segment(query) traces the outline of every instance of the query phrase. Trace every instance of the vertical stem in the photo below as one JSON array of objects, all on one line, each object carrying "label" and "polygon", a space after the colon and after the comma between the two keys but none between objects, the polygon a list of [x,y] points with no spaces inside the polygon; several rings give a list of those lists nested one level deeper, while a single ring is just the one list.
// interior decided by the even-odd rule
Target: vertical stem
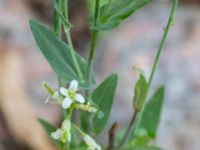
[{"label": "vertical stem", "polygon": [[[55,11],[57,10],[54,10],[53,23],[53,30],[57,37],[59,37],[61,40],[62,34],[61,30],[62,32],[61,28],[62,30],[61,26],[62,27],[60,18],[57,12]],[[61,0],[54,0],[54,5],[58,4],[58,5],[61,10]]]},{"label": "vertical stem", "polygon": [[74,52],[75,52],[75,49],[74,49],[71,37],[70,30],[66,30],[66,28],[64,29],[66,34],[69,46],[71,53],[72,59],[74,63],[76,70],[80,78],[83,79],[83,75],[78,63],[76,56]]},{"label": "vertical stem", "polygon": [[[75,53],[74,53],[75,51],[71,37],[70,29],[68,29],[68,28],[64,26],[64,30],[66,34],[67,38],[67,39],[71,53],[72,59],[74,63],[75,67],[76,70],[80,78],[83,79],[83,75],[77,60]],[[68,0],[62,0],[62,12],[64,17],[66,18],[67,22],[69,22],[68,15]]]},{"label": "vertical stem", "polygon": [[[91,81],[91,74],[93,67],[95,51],[97,39],[98,33],[97,31],[92,31],[92,35],[90,45],[89,56],[88,60],[88,64],[86,80],[90,83]],[[90,127],[91,129],[91,114],[88,114],[87,118],[85,118],[86,114],[87,113],[83,113],[81,119],[82,117],[82,124],[83,124],[87,123],[88,125],[87,129],[85,129],[89,132],[91,132]],[[99,13],[99,1],[101,0],[95,0],[95,12],[93,26],[96,26],[97,25],[97,21]],[[85,90],[85,96],[87,100],[88,100],[88,99],[91,95],[91,89],[87,89],[89,90]]]},{"label": "vertical stem", "polygon": [[[91,73],[93,65],[95,52],[96,45],[98,33],[97,31],[93,31],[92,34],[91,42],[90,44],[90,48],[88,62],[87,78],[88,82],[91,82]],[[92,25],[96,26],[97,25],[97,21],[99,13],[99,0],[95,0],[95,9],[94,24]]]},{"label": "vertical stem", "polygon": [[123,146],[126,142],[127,138],[128,139],[134,125],[135,121],[137,117],[137,114],[140,112],[137,110],[135,110],[132,117],[131,121],[126,131],[124,136],[119,145],[121,145],[119,147]]},{"label": "vertical stem", "polygon": [[[62,40],[62,26],[60,17],[56,10],[54,8],[53,21],[53,31],[56,36]],[[55,0],[53,1],[54,5],[57,5],[58,4],[60,10],[61,10],[61,6],[62,6],[61,0]],[[62,84],[61,79],[58,77],[58,82],[59,88]]]},{"label": "vertical stem", "polygon": [[[148,83],[148,90],[147,94],[149,91],[149,89],[154,76],[155,72],[156,71],[160,56],[165,42],[168,34],[169,32],[169,30],[173,22],[174,16],[178,5],[178,1],[180,0],[173,0],[173,4],[170,14],[167,24],[166,28],[165,28],[163,36],[161,40],[159,48],[157,52],[153,67],[151,73]],[[134,135],[138,128],[140,124],[142,118],[141,118],[144,108],[145,105],[143,105],[143,107],[141,111],[142,112],[135,111],[137,112],[134,112],[132,119],[129,125],[129,127],[128,127],[123,139],[122,140],[120,145],[119,146],[119,147],[123,146],[126,142],[131,132],[131,135],[132,133]],[[132,132],[132,128],[134,124],[136,125],[134,129],[133,133]]]},{"label": "vertical stem", "polygon": [[94,61],[95,47],[96,47],[97,35],[98,34],[95,30],[92,34],[92,37],[90,46],[90,50],[88,62],[88,65],[87,78],[88,81],[91,82],[91,74],[92,68]]},{"label": "vertical stem", "polygon": [[118,126],[117,122],[115,122],[111,127],[109,131],[109,141],[107,150],[114,150],[115,144],[114,146],[115,142],[116,130]]},{"label": "vertical stem", "polygon": [[152,69],[150,77],[148,82],[148,86],[149,88],[151,84],[156,70],[157,68],[158,63],[160,58],[161,53],[163,49],[164,44],[166,40],[167,36],[169,32],[170,26],[173,24],[174,16],[175,15],[178,4],[178,0],[173,0],[173,4],[170,15],[166,28],[163,30],[165,30],[161,41],[160,44],[157,54],[155,58],[154,64]]}]

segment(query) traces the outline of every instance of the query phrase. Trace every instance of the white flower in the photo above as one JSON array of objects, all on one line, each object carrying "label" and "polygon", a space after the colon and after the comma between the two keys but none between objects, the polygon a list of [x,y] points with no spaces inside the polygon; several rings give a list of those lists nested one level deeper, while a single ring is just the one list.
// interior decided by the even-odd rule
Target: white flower
[{"label": "white flower", "polygon": [[68,109],[71,105],[73,102],[73,100],[71,98],[67,97],[63,100],[62,105],[62,107],[66,109]]},{"label": "white flower", "polygon": [[93,138],[88,135],[85,135],[84,138],[84,140],[88,147],[88,150],[101,150],[101,147],[97,144]]},{"label": "white flower", "polygon": [[71,131],[70,133],[71,128],[71,124],[70,120],[67,119],[63,121],[61,128],[58,128],[56,131],[51,133],[51,135],[54,140],[58,140],[64,143],[67,142],[65,141],[71,142]]},{"label": "white flower", "polygon": [[69,89],[75,91],[75,93],[78,89],[78,81],[77,80],[73,80],[70,82]]},{"label": "white flower", "polygon": [[68,142],[72,141],[71,140],[71,134],[70,130],[71,128],[71,124],[70,120],[64,120],[64,122],[62,124],[62,131],[63,129],[66,133],[66,136],[68,137],[66,137]]},{"label": "white flower", "polygon": [[63,133],[61,129],[57,129],[56,131],[51,133],[52,138],[56,140],[58,140],[62,137]]},{"label": "white flower", "polygon": [[60,88],[60,93],[65,97],[62,103],[62,107],[66,109],[68,109],[71,105],[72,103],[77,102],[83,104],[81,103],[85,103],[85,101],[84,97],[80,94],[77,93],[78,89],[78,81],[74,80],[73,79],[70,83],[69,88],[67,89],[63,87]]}]

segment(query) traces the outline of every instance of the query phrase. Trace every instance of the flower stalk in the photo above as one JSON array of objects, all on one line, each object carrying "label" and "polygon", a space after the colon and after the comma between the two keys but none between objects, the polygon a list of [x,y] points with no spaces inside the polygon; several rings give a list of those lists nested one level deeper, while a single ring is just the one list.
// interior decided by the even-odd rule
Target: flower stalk
[{"label": "flower stalk", "polygon": [[[90,48],[88,62],[87,78],[88,81],[91,82],[91,74],[94,61],[95,51],[97,41],[98,31],[92,31],[92,35],[91,39]],[[97,21],[99,13],[99,0],[95,0],[95,13],[93,26],[96,26],[97,25]]]},{"label": "flower stalk", "polygon": [[[71,37],[70,28],[64,24],[63,23],[64,29],[64,30],[66,34],[67,39],[71,53],[72,59],[74,63],[75,67],[76,70],[80,78],[83,79],[83,75],[79,65],[78,62],[78,61],[74,52],[75,52],[75,51]],[[62,11],[63,15],[67,22],[69,22],[68,9],[68,0],[62,0]]]},{"label": "flower stalk", "polygon": [[[163,50],[164,45],[166,41],[169,31],[170,28],[173,22],[175,14],[178,5],[178,1],[180,0],[173,0],[173,3],[169,18],[161,40],[159,48],[157,52],[156,56],[151,73],[148,83],[148,89],[147,93],[149,93],[149,89],[153,79],[155,72],[157,68],[158,63],[161,55],[161,53]],[[140,124],[142,118],[141,118],[144,108],[145,104],[144,103],[142,110],[140,111],[139,112],[136,108],[133,114],[132,119],[129,125],[121,142],[119,146],[119,148],[123,146],[127,141],[129,138],[130,134],[136,135],[135,134],[135,130],[136,132]],[[133,133],[132,131],[133,128]],[[134,126],[135,124],[135,128]]]}]

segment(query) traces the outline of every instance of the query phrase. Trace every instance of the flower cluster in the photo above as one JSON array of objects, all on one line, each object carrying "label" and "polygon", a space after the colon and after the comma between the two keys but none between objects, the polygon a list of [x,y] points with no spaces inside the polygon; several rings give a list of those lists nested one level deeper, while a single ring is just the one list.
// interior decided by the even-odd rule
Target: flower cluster
[{"label": "flower cluster", "polygon": [[[59,91],[54,92],[48,85],[44,83],[44,86],[49,92],[52,96],[53,100],[54,103],[61,104],[61,106],[65,109],[73,108],[71,109],[79,109],[90,112],[96,112],[97,110],[97,108],[92,106],[90,103],[86,103],[86,101],[84,97],[80,94],[77,92],[79,91],[78,86],[78,81],[74,80],[73,79],[70,83],[68,88],[61,87],[59,90]],[[51,137],[55,140],[62,142],[62,143],[71,142],[71,128],[72,124],[70,120],[70,118],[64,120],[60,128],[56,129],[57,130],[51,133]],[[86,134],[77,127],[76,127],[78,131],[82,134],[83,138],[83,139],[88,147],[88,150],[101,150],[101,148],[95,141],[92,137],[87,134]]]},{"label": "flower cluster", "polygon": [[85,99],[81,94],[77,93],[79,91],[78,86],[78,81],[74,80],[73,79],[70,83],[68,88],[61,87],[59,91],[54,92],[53,96],[52,97],[56,103],[61,103],[62,107],[65,109],[70,109],[68,108],[73,107],[77,109],[81,109],[85,111],[92,112],[96,112],[97,110],[97,108],[93,107],[89,102],[86,104],[85,105],[86,100]]},{"label": "flower cluster", "polygon": [[65,141],[71,142],[71,134],[70,130],[71,128],[71,124],[70,120],[67,119],[63,121],[61,128],[59,128],[54,132],[51,133],[52,138],[56,140],[58,140],[64,143],[67,142]]}]

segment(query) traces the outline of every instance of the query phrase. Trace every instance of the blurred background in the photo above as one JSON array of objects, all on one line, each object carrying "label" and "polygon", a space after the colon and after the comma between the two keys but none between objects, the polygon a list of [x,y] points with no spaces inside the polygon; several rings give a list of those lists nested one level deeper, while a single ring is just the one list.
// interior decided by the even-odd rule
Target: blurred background
[{"label": "blurred background", "polygon": [[[48,95],[41,85],[42,81],[46,81],[56,89],[57,85],[55,75],[50,67],[38,49],[30,32],[29,23],[30,18],[38,18],[45,24],[50,25],[53,12],[52,7],[52,0],[0,0],[0,150],[52,150],[57,149],[51,143],[41,127],[36,120],[37,117],[42,117],[55,124],[59,124],[61,120],[61,113],[58,106],[47,104],[43,104]],[[165,105],[164,105],[157,143],[162,147],[168,150],[200,150],[200,77],[200,0],[181,0],[175,20],[175,23],[170,32],[152,87],[152,92],[160,85],[166,85]],[[139,10],[134,15],[124,22],[116,29],[102,34],[99,38],[96,55],[95,70],[97,77],[97,84],[112,72],[119,72],[119,82],[110,124],[106,127],[109,129],[112,123],[117,120],[121,127],[126,126],[129,122],[132,109],[133,86],[139,75],[131,68],[134,66],[142,69],[149,76],[153,62],[154,57],[160,41],[169,13],[171,1],[167,0],[154,0],[153,2]],[[74,26],[72,33],[75,48],[85,57],[87,56],[90,34],[88,28],[86,4],[86,0],[69,0],[70,4],[70,20]],[[99,140],[100,143],[106,142],[107,134],[102,134]]]}]

